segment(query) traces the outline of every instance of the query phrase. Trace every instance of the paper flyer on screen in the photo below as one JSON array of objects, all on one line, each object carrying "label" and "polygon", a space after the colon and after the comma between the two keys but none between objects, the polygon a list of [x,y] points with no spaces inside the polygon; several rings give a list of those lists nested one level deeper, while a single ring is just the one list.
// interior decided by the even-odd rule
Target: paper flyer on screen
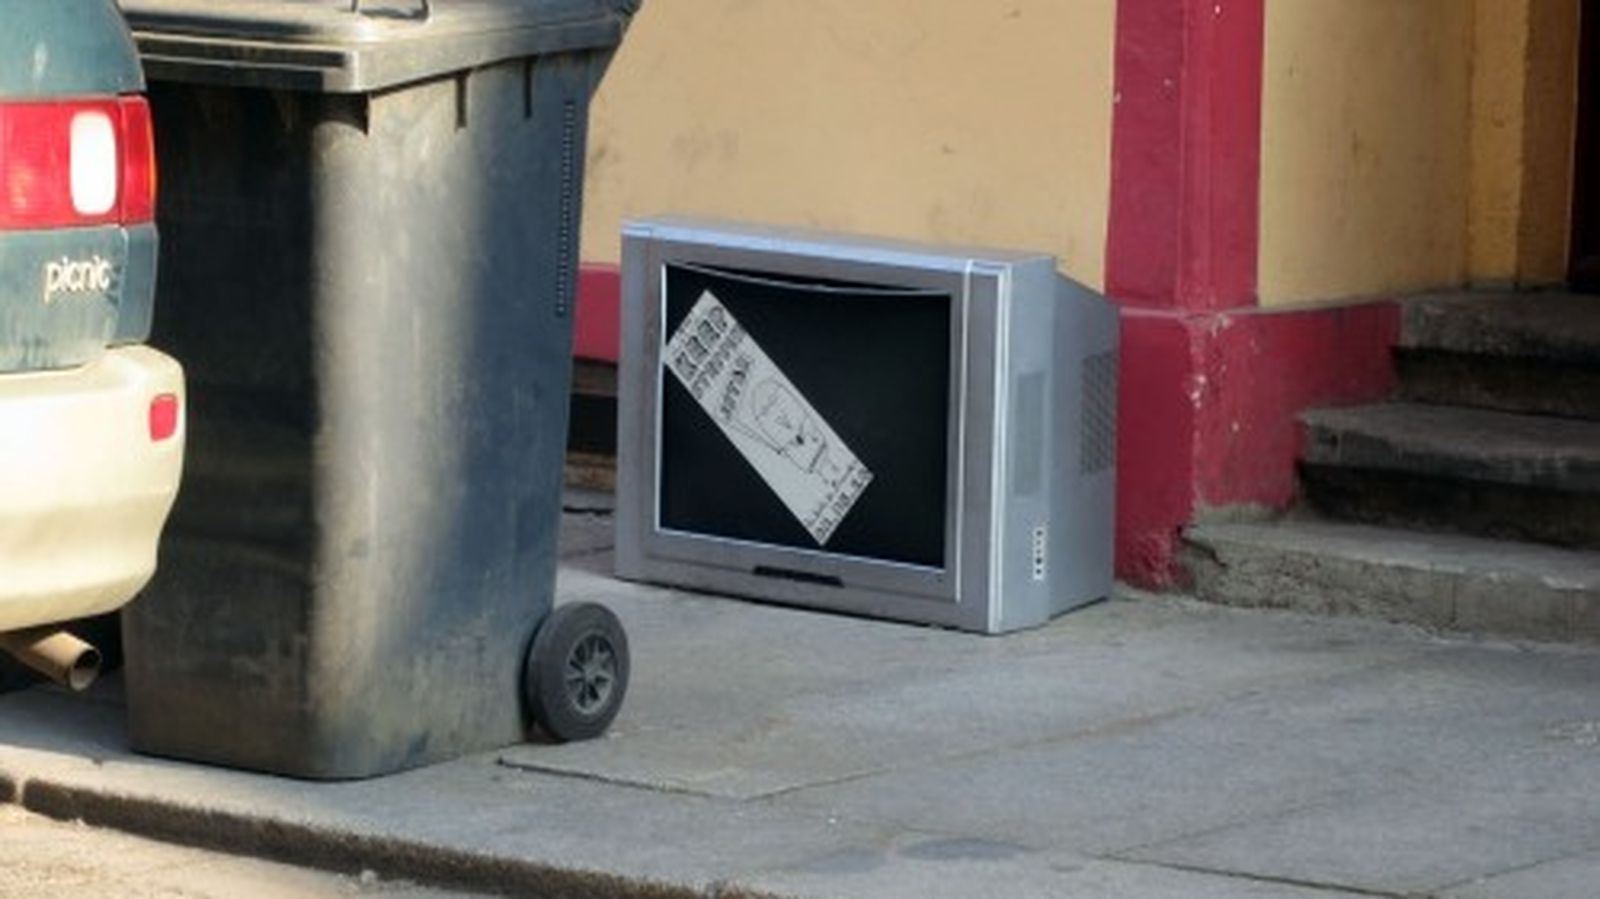
[{"label": "paper flyer on screen", "polygon": [[820,546],[826,544],[874,476],[711,292],[704,292],[666,345],[665,364]]}]

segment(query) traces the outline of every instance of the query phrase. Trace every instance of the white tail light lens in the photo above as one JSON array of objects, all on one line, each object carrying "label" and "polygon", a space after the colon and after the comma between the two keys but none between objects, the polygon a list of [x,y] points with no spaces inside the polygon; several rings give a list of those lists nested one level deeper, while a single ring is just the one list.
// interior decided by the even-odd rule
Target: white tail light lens
[{"label": "white tail light lens", "polygon": [[121,167],[117,144],[117,128],[105,112],[95,110],[79,112],[72,117],[70,128],[70,187],[73,206],[78,215],[99,216],[111,212],[118,202],[118,180]]}]

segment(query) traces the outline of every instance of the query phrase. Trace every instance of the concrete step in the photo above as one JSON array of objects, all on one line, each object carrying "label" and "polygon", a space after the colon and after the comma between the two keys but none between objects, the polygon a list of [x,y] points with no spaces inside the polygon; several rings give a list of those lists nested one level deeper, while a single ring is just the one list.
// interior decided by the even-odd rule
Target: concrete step
[{"label": "concrete step", "polygon": [[1589,493],[1600,493],[1600,423],[1466,408],[1401,403],[1314,410],[1301,415],[1308,432],[1304,459],[1313,464],[1382,470]]},{"label": "concrete step", "polygon": [[578,359],[574,365],[572,390],[569,405],[569,422],[568,447],[570,451],[603,456],[614,456],[616,449],[617,389],[617,369],[615,365]]},{"label": "concrete step", "polygon": [[1234,606],[1286,609],[1318,614],[1367,616],[1443,630],[1538,640],[1600,642],[1600,552],[1567,550],[1533,544],[1327,521],[1286,520],[1267,523],[1201,523],[1187,531],[1186,558],[1197,595],[1209,601]]},{"label": "concrete step", "polygon": [[1514,414],[1486,410],[1399,403],[1363,407],[1315,410],[1302,415],[1308,437],[1301,467],[1303,494],[1313,508],[1331,517],[1378,523],[1426,527],[1573,546],[1600,547],[1600,422]]},{"label": "concrete step", "polygon": [[1408,349],[1421,349],[1468,354],[1538,359],[1594,365],[1600,365],[1600,295],[1553,293],[1467,293],[1429,296],[1407,301],[1403,307],[1401,346]]},{"label": "concrete step", "polygon": [[1398,347],[1393,354],[1399,379],[1398,399],[1408,402],[1472,407],[1529,414],[1600,420],[1600,366],[1533,358],[1475,354]]},{"label": "concrete step", "polygon": [[1404,304],[1402,336],[1394,354],[1400,381],[1399,399],[1408,401],[1600,420],[1600,296],[1553,293],[1492,294],[1473,293],[1418,298]]}]

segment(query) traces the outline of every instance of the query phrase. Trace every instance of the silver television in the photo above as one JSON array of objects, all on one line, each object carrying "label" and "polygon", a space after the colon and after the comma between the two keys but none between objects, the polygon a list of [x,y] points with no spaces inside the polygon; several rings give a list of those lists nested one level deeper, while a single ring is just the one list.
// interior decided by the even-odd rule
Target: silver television
[{"label": "silver television", "polygon": [[1112,586],[1118,320],[1106,299],[1061,275],[1050,255],[919,244],[688,218],[653,218],[623,228],[616,567],[620,577],[779,603],[990,633],[1028,628],[1109,594]]}]

